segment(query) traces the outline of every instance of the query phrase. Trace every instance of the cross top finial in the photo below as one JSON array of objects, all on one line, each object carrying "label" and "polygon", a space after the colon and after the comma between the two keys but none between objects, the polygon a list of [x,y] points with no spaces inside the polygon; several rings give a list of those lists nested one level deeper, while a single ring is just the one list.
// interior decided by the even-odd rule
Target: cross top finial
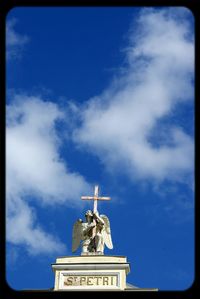
[{"label": "cross top finial", "polygon": [[99,193],[99,186],[97,185],[95,185],[94,194],[94,196],[98,197]]}]

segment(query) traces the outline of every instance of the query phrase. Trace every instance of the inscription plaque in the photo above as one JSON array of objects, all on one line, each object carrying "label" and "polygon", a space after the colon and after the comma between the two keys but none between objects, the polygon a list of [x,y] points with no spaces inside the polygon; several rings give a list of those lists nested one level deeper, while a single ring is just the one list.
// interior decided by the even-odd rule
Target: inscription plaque
[{"label": "inscription plaque", "polygon": [[117,286],[117,275],[108,275],[104,276],[100,275],[79,275],[73,276],[71,275],[67,276],[64,276],[64,280],[63,282],[64,286]]},{"label": "inscription plaque", "polygon": [[84,271],[78,272],[69,272],[61,271],[60,274],[60,280],[59,289],[67,290],[68,289],[91,289],[89,288],[96,289],[119,289],[119,283],[120,273],[118,272],[106,272],[102,273],[94,272],[85,273]]}]

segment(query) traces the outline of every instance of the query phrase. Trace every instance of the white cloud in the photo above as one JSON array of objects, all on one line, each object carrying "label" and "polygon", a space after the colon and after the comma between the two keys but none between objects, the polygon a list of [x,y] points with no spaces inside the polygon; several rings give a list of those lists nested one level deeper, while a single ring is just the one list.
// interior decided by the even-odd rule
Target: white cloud
[{"label": "white cloud", "polygon": [[61,138],[57,135],[55,127],[56,122],[64,118],[64,113],[59,109],[57,105],[50,102],[45,101],[38,97],[31,97],[24,95],[15,95],[11,104],[7,106],[6,150],[6,184],[7,206],[7,237],[9,241],[15,244],[25,244],[30,252],[50,252],[57,251],[64,247],[58,240],[54,240],[52,236],[44,232],[41,227],[37,224],[36,214],[31,206],[30,196],[36,200],[42,205],[55,205],[63,204],[73,206],[77,206],[80,202],[80,196],[84,193],[91,191],[89,185],[82,176],[77,173],[73,173],[68,170],[66,165],[59,155],[59,147],[61,144]]},{"label": "white cloud", "polygon": [[14,17],[13,19],[8,20],[6,24],[6,53],[7,59],[16,58],[16,57],[20,57],[21,52],[24,46],[29,40],[28,36],[17,33],[14,27],[16,25],[17,21]]},{"label": "white cloud", "polygon": [[143,9],[137,20],[137,27],[135,22],[130,30],[129,45],[125,50],[127,65],[123,71],[101,95],[90,99],[86,106],[80,113],[82,120],[82,124],[74,133],[74,139],[80,146],[84,146],[99,156],[108,169],[124,171],[134,180],[138,178],[148,178],[160,181],[167,179],[180,180],[187,174],[191,174],[193,170],[193,140],[182,128],[175,125],[168,125],[166,138],[161,146],[157,146],[151,141],[151,137],[157,134],[157,130],[163,130],[159,125],[160,121],[168,116],[181,106],[193,100],[193,86],[191,82],[194,69],[194,47],[193,38],[187,18],[190,12],[183,8],[161,10],[153,9]]},{"label": "white cloud", "polygon": [[14,198],[9,198],[8,202],[7,226],[7,240],[16,245],[23,244],[26,248],[30,254],[35,255],[42,253],[59,253],[64,252],[65,246],[54,236],[52,236],[44,231],[36,222],[36,217],[35,210],[23,200],[19,196]]}]

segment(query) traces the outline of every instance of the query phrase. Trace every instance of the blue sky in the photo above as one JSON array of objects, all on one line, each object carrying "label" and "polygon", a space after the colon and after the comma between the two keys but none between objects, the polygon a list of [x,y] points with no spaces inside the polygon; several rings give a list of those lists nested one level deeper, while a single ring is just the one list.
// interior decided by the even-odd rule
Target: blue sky
[{"label": "blue sky", "polygon": [[182,290],[191,286],[194,277],[194,21],[192,13],[185,8],[145,8],[141,7],[63,8],[44,8],[16,8],[10,11],[7,17],[6,44],[6,89],[7,93],[6,136],[6,236],[7,240],[6,261],[7,266],[6,275],[8,284],[15,289],[46,289],[54,286],[54,275],[50,267],[58,256],[71,255],[72,229],[77,218],[84,218],[85,209],[92,208],[92,203],[81,202],[80,195],[93,195],[95,183],[100,185],[101,195],[112,197],[111,202],[100,202],[98,210],[110,218],[114,250],[106,250],[105,254],[126,256],[132,267],[126,281],[139,287],[155,287],[161,290]]}]

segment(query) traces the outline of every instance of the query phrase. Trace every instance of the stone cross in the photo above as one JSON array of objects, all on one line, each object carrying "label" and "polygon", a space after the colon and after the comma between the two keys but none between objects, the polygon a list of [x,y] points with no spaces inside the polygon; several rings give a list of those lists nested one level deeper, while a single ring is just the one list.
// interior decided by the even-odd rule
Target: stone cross
[{"label": "stone cross", "polygon": [[96,213],[97,211],[97,201],[100,200],[109,200],[112,198],[108,197],[99,197],[99,187],[100,186],[96,185],[94,191],[94,196],[82,196],[81,199],[84,200],[94,200],[94,205],[93,212]]}]

